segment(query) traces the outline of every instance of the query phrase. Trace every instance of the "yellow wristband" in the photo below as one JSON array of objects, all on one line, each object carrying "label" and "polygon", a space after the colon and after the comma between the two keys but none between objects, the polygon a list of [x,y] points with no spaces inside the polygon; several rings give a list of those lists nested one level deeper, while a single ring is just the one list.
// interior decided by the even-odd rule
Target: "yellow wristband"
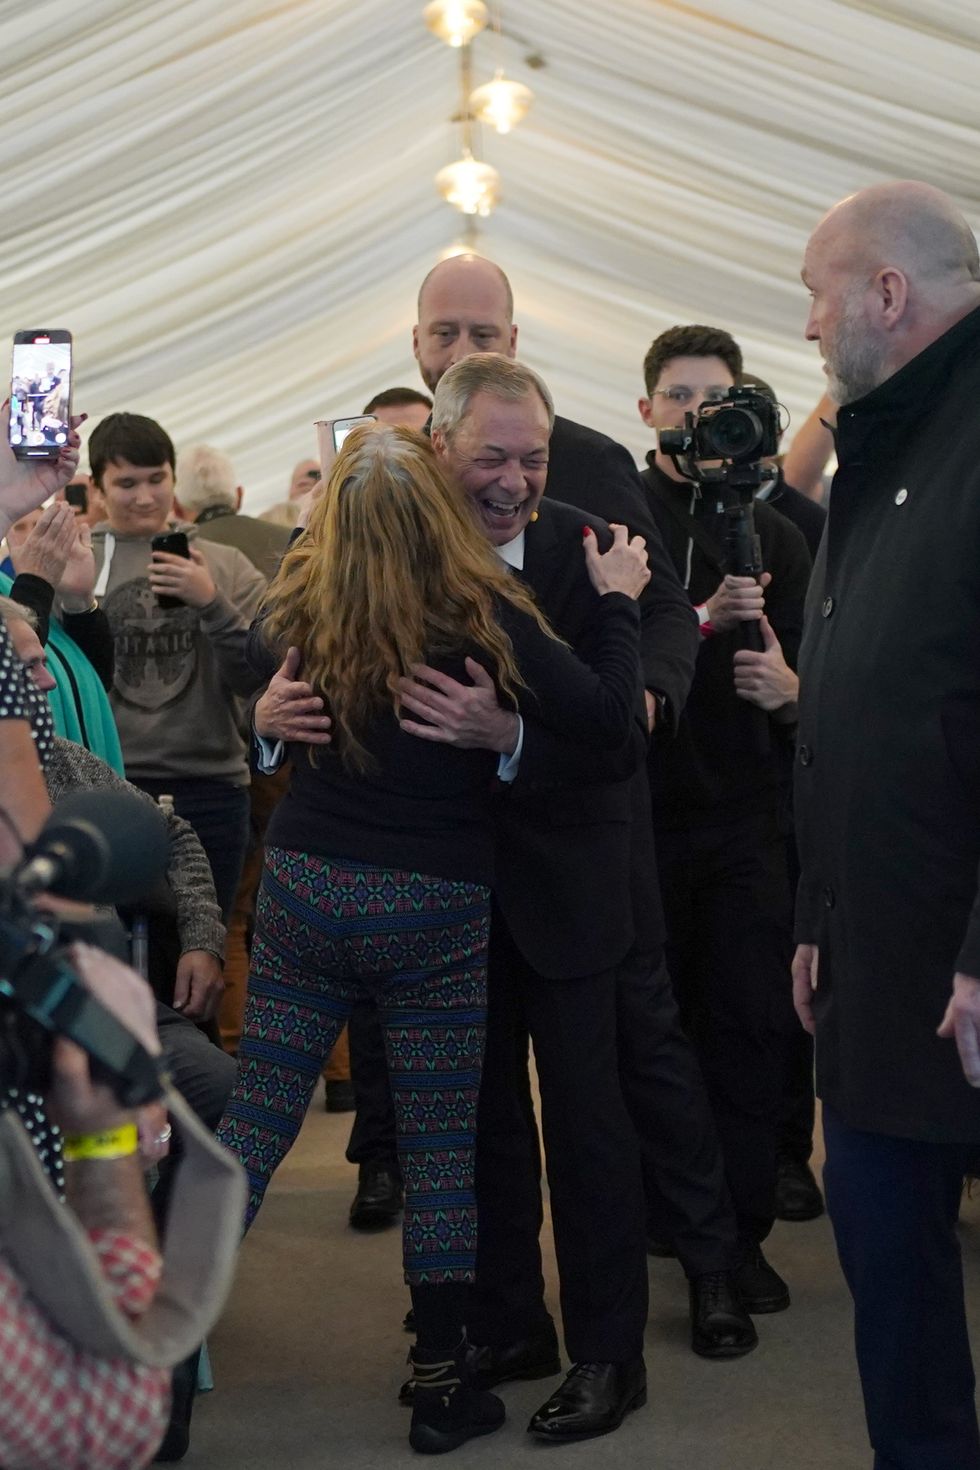
[{"label": "yellow wristband", "polygon": [[63,1141],[63,1157],[69,1161],[118,1159],[136,1154],[138,1150],[138,1131],[135,1123],[127,1123],[117,1128],[90,1134],[66,1134]]}]

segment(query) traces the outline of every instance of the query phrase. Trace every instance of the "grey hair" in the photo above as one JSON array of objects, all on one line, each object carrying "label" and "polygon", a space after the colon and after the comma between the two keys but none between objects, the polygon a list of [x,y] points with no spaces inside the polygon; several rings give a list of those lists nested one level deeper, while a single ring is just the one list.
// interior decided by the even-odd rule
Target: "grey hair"
[{"label": "grey hair", "polygon": [[553,400],[549,390],[540,376],[524,364],[496,353],[477,353],[468,356],[445,371],[435,389],[431,426],[451,440],[468,413],[473,399],[479,393],[484,392],[505,401],[521,401],[536,392],[546,408],[550,432],[554,425],[555,413]]},{"label": "grey hair", "polygon": [[220,505],[236,508],[237,477],[231,459],[220,451],[206,444],[199,444],[182,451],[178,456],[175,494],[184,509],[197,513],[211,506]]},{"label": "grey hair", "polygon": [[0,595],[0,618],[5,626],[16,621],[24,621],[37,632],[39,625],[37,614],[30,608],[5,595]]}]

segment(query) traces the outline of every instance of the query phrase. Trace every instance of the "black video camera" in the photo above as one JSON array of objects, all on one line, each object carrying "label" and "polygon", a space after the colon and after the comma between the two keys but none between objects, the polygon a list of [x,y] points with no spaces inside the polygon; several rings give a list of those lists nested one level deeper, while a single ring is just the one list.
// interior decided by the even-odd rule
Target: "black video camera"
[{"label": "black video camera", "polygon": [[[761,461],[776,455],[782,426],[779,405],[750,386],[731,388],[721,399],[703,404],[697,413],[686,413],[684,428],[659,430],[658,442],[661,449],[673,458],[692,462],[721,461],[721,468],[693,474],[693,478],[701,480],[701,474],[715,480],[727,469],[738,467],[758,468]],[[685,474],[692,475],[685,465]]]},{"label": "black video camera", "polygon": [[63,1034],[90,1054],[93,1075],[111,1086],[122,1106],[131,1108],[161,1095],[163,1080],[157,1062],[110,1011],[100,1004],[71,968],[67,953],[69,939],[80,937],[74,924],[64,925],[51,914],[36,907],[33,899],[40,892],[99,902],[119,902],[140,897],[165,866],[167,841],[162,819],[152,805],[131,794],[103,790],[80,793],[59,803],[36,843],[14,867],[0,874],[0,1085],[43,1094],[49,1087],[51,1037]]}]

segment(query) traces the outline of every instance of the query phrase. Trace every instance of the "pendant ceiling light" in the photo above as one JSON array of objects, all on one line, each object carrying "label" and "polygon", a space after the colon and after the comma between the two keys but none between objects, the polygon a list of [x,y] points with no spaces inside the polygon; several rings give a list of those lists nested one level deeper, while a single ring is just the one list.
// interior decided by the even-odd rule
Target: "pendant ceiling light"
[{"label": "pendant ceiling light", "polygon": [[424,8],[423,15],[426,26],[445,42],[455,48],[468,45],[488,23],[488,7],[482,0],[433,0]]},{"label": "pendant ceiling light", "polygon": [[469,104],[474,115],[481,121],[493,126],[499,134],[507,134],[525,117],[533,101],[533,94],[530,88],[521,83],[504,78],[499,69],[494,80],[476,88],[470,95]]},{"label": "pendant ceiling light", "polygon": [[435,182],[440,194],[452,205],[466,215],[489,216],[498,201],[500,193],[500,175],[493,166],[475,159],[468,148],[460,159],[446,166],[437,173]]}]

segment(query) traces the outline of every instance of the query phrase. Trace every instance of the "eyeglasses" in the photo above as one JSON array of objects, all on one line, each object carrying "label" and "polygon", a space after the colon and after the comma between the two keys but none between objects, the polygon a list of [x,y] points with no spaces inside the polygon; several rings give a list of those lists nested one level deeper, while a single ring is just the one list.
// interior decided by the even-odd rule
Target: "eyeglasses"
[{"label": "eyeglasses", "polygon": [[687,406],[696,400],[700,403],[718,403],[725,399],[729,390],[721,387],[700,390],[681,385],[677,385],[662,389],[653,389],[650,396],[663,396],[673,403],[679,406]]}]

